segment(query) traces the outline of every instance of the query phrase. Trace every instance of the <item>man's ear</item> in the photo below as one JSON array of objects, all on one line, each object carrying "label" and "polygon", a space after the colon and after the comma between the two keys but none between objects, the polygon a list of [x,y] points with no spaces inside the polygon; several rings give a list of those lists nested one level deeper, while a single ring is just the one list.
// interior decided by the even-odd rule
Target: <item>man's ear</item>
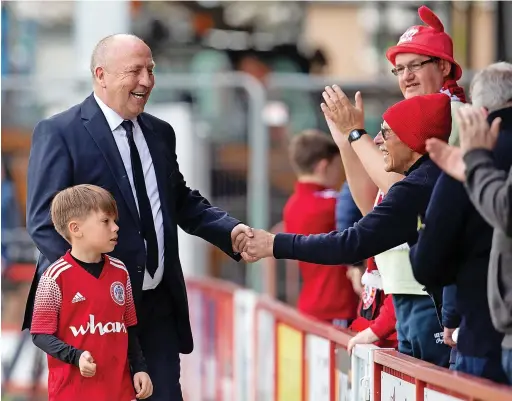
[{"label": "man's ear", "polygon": [[94,75],[95,79],[99,84],[102,88],[105,88],[106,87],[105,76],[105,71],[103,67],[99,66],[94,70]]},{"label": "man's ear", "polygon": [[444,78],[452,78],[453,76],[452,72],[454,69],[454,67],[449,61],[445,60],[440,60],[439,63],[439,67],[440,67]]}]

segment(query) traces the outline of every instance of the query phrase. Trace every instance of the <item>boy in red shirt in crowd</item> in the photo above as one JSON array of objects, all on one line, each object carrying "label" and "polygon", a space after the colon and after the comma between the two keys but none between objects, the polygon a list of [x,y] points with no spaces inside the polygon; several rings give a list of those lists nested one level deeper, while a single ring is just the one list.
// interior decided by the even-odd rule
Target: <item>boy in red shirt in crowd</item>
[{"label": "boy in red shirt in crowd", "polygon": [[[318,131],[313,130],[304,132],[293,138],[290,147],[290,157],[291,163],[297,175],[297,180],[294,192],[285,205],[283,216],[284,228],[286,232],[305,234],[327,233],[335,230],[336,186],[340,184],[342,171],[342,165],[339,150],[331,137]],[[357,308],[358,298],[347,275],[347,265],[327,266],[303,262],[299,262],[303,283],[297,306],[299,311],[324,321],[346,328],[355,317]]]},{"label": "boy in red shirt in crowd", "polygon": [[[152,393],[152,385],[134,327],[137,321],[129,276],[125,265],[119,260],[105,255],[114,249],[118,238],[117,209],[115,201],[108,191],[93,185],[79,185],[63,190],[56,195],[51,206],[51,217],[56,229],[71,245],[71,250],[51,265],[43,274],[37,288],[31,331],[34,344],[47,353],[49,373],[48,382],[49,401],[130,401],[149,397]],[[134,374],[132,383],[130,369]]]}]

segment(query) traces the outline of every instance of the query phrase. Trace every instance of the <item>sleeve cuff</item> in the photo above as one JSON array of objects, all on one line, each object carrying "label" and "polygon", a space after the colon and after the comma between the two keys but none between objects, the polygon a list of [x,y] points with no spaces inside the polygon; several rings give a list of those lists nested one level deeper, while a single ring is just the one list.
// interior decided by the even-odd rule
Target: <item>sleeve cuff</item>
[{"label": "sleeve cuff", "polygon": [[377,319],[371,322],[369,326],[376,336],[381,340],[385,339],[395,331],[396,329],[394,325],[390,326],[391,325],[381,324],[385,322],[379,322],[378,317]]},{"label": "sleeve cuff", "polygon": [[458,327],[459,327],[461,321],[460,316],[459,316],[455,314],[448,314],[444,308],[442,311],[442,321],[443,327],[454,329]]},{"label": "sleeve cuff", "polygon": [[274,237],[273,250],[273,254],[276,259],[294,259],[293,250],[294,242],[296,234],[279,233]]},{"label": "sleeve cuff", "polygon": [[77,349],[75,355],[75,357],[73,363],[76,367],[79,367],[79,361],[81,356],[84,351],[84,350]]},{"label": "sleeve cuff", "polygon": [[466,165],[466,172],[471,171],[474,167],[483,162],[493,161],[493,152],[487,149],[477,148],[478,149],[473,149],[467,152],[463,157],[463,159]]}]

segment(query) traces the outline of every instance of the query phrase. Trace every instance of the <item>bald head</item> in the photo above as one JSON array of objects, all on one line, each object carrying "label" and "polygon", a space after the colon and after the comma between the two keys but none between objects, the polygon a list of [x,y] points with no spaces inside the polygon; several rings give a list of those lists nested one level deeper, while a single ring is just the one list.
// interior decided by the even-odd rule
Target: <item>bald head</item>
[{"label": "bald head", "polygon": [[115,34],[102,39],[96,46],[92,54],[90,67],[94,82],[94,93],[109,107],[124,119],[132,119],[142,112],[154,85],[154,77],[153,73],[154,63],[150,48],[137,36],[129,34]]},{"label": "bald head", "polygon": [[96,68],[101,67],[105,68],[111,58],[120,52],[124,48],[135,45],[142,45],[147,47],[144,41],[135,35],[129,34],[112,34],[100,40],[95,47],[92,53],[90,67],[91,72],[94,78]]}]

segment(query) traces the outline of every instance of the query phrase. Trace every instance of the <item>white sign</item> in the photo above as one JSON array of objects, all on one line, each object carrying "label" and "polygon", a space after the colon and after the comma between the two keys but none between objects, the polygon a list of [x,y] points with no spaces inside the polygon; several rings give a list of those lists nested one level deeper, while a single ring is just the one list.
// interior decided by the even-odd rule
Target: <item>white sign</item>
[{"label": "white sign", "polygon": [[308,367],[307,372],[308,370],[308,400],[315,401],[330,401],[330,344],[328,340],[312,335],[306,335],[306,356]]},{"label": "white sign", "polygon": [[424,401],[463,401],[462,399],[447,395],[431,389],[425,387],[424,392]]},{"label": "white sign", "polygon": [[255,340],[255,307],[257,299],[255,293],[249,290],[244,289],[235,291],[234,298],[234,355],[235,353],[234,374],[235,400],[255,401],[254,380]]},{"label": "white sign", "polygon": [[398,378],[388,373],[382,372],[381,375],[381,401],[416,401],[416,386],[413,384]]},{"label": "white sign", "polygon": [[275,320],[272,314],[265,310],[258,310],[257,315],[257,328],[256,332],[257,340],[257,383],[255,391],[257,400],[273,401],[275,397],[275,383],[276,379],[275,372],[275,340],[274,336],[275,330]]}]

